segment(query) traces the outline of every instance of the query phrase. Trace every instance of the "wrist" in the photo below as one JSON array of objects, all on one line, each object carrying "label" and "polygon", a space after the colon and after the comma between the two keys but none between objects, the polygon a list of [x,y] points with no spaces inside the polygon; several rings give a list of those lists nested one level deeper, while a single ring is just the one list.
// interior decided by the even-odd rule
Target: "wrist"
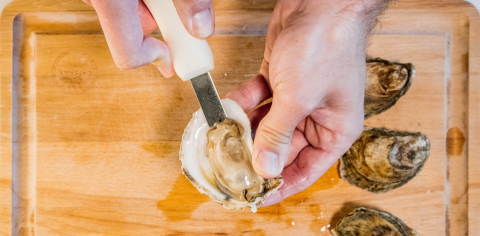
[{"label": "wrist", "polygon": [[377,16],[381,15],[388,6],[391,0],[279,0],[276,7],[281,7],[282,14],[286,22],[300,18],[304,20],[303,22],[312,25],[322,25],[329,24],[338,26],[342,25],[350,28],[354,28],[363,31],[365,37],[368,37],[368,35],[375,24]]},{"label": "wrist", "polygon": [[305,7],[310,9],[320,16],[322,15],[331,16],[336,16],[344,18],[348,20],[357,21],[372,21],[386,9],[390,1],[391,0],[348,0],[344,1],[332,0],[304,0],[305,4]]},{"label": "wrist", "polygon": [[350,21],[358,21],[371,22],[386,9],[392,0],[279,0],[276,6],[282,8],[282,12],[289,16],[296,15],[308,15],[313,18],[323,20],[329,17],[340,17]]}]

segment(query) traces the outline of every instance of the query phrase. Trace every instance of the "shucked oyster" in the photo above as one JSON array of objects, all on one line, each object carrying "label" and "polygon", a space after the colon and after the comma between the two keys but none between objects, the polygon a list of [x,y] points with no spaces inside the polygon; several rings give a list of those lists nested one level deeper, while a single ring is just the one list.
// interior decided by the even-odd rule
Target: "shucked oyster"
[{"label": "shucked oyster", "polygon": [[275,192],[283,184],[283,180],[280,176],[273,179],[264,179],[257,175],[253,168],[251,152],[253,144],[249,119],[241,107],[231,99],[223,99],[222,103],[229,119],[217,124],[210,129],[201,110],[197,111],[187,126],[183,135],[180,156],[182,163],[182,171],[194,186],[202,193],[208,195],[211,199],[229,209],[242,209],[251,207],[254,212],[256,207],[264,202],[268,196]]},{"label": "shucked oyster", "polygon": [[340,172],[342,179],[346,180],[350,183],[360,188],[376,193],[387,192],[403,185],[409,181],[419,173],[428,158],[430,151],[430,143],[426,135],[420,133],[400,132],[391,130],[365,127],[363,132],[360,137],[340,159]]},{"label": "shucked oyster", "polygon": [[210,129],[207,133],[208,142],[207,147],[207,155],[212,166],[215,178],[215,184],[222,192],[237,200],[245,199],[247,201],[258,194],[261,190],[261,186],[262,178],[257,175],[252,166],[252,157],[248,147],[242,137],[244,132],[243,127],[233,120],[227,119],[222,122],[216,123],[214,127]]},{"label": "shucked oyster", "polygon": [[410,228],[399,218],[385,211],[362,208],[356,209],[351,213],[340,221],[335,228],[331,230],[332,234],[335,236],[348,236],[352,235],[361,236],[370,236],[374,235],[381,236],[419,236],[419,234],[414,230]]},{"label": "shucked oyster", "polygon": [[415,67],[410,63],[405,64],[399,63],[394,63],[378,58],[373,59],[368,59],[366,64],[367,76],[365,90],[364,110],[366,119],[374,115],[379,114],[392,107],[397,101],[401,97],[407,92],[411,85],[415,74]]}]

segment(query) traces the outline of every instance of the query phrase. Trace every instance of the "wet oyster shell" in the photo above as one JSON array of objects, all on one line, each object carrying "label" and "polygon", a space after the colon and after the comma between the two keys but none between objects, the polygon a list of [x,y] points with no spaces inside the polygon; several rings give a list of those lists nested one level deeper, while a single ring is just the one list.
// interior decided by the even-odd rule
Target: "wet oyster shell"
[{"label": "wet oyster shell", "polygon": [[[262,179],[261,184],[263,188],[257,195],[253,196],[247,201],[242,201],[236,200],[223,191],[218,188],[214,179],[214,174],[209,160],[207,156],[206,148],[207,144],[207,133],[209,129],[206,119],[200,108],[193,116],[186,128],[183,135],[180,153],[180,159],[182,163],[182,171],[192,184],[197,188],[200,193],[208,195],[212,200],[222,205],[228,209],[238,210],[252,207],[252,211],[255,211],[256,207],[262,204],[269,196],[277,191],[283,183],[283,178],[279,176],[273,179]],[[243,126],[244,132],[244,140],[251,153],[253,142],[251,134],[251,129],[249,119],[241,107],[234,101],[230,99],[222,99],[222,103],[229,118],[237,122]]]},{"label": "wet oyster shell", "polygon": [[361,236],[370,236],[374,235],[383,236],[420,236],[416,231],[408,227],[402,220],[388,212],[378,210],[363,208],[364,207],[356,209],[351,213],[340,221],[331,231],[334,236],[348,236],[352,235]]},{"label": "wet oyster shell", "polygon": [[340,173],[342,178],[352,184],[360,188],[376,193],[388,192],[405,184],[417,175],[423,167],[430,153],[430,143],[426,135],[419,133],[402,132],[385,129],[365,127],[363,132],[360,137],[340,159]]},{"label": "wet oyster shell", "polygon": [[365,119],[375,115],[377,115],[389,109],[407,92],[411,85],[415,74],[415,67],[410,63],[395,63],[379,58],[372,59],[367,59],[366,63],[367,77],[365,87],[365,96],[364,105]]}]

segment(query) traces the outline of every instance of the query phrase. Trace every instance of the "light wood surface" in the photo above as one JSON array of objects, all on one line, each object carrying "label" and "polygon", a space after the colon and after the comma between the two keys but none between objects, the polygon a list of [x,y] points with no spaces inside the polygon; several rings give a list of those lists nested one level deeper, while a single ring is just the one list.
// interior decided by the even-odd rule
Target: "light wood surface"
[{"label": "light wood surface", "polygon": [[[421,173],[405,186],[384,194],[374,194],[358,189],[339,179],[336,165],[311,187],[273,206],[261,208],[255,215],[248,210],[234,211],[224,209],[196,190],[181,173],[178,154],[182,133],[192,115],[199,107],[190,84],[177,78],[166,79],[151,65],[128,71],[121,71],[115,67],[94,10],[80,1],[18,0],[9,4],[2,13],[0,43],[1,50],[0,119],[1,136],[0,157],[0,235],[282,235],[330,235],[329,229],[341,218],[358,206],[372,207],[390,212],[423,235],[480,235],[480,54],[479,15],[474,7],[464,1],[397,1],[381,20],[381,27],[371,39],[369,55],[382,57],[389,60],[414,63],[417,73],[410,91],[390,110],[366,121],[366,125],[426,133],[431,141],[431,155]],[[258,72],[262,58],[269,18],[275,2],[268,0],[215,0],[217,33],[209,40],[215,59],[215,68],[211,73],[221,96]]]}]

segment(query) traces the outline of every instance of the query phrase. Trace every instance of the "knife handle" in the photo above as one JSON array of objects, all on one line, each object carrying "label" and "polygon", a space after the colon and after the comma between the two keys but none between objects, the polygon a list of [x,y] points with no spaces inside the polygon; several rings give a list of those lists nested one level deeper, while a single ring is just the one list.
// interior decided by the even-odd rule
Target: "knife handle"
[{"label": "knife handle", "polygon": [[175,6],[172,0],[142,0],[150,11],[160,29],[164,40],[171,50],[174,69],[179,77],[185,81],[200,75],[206,73],[214,68],[213,54],[206,40],[198,39],[192,36],[185,28],[178,14]]}]

